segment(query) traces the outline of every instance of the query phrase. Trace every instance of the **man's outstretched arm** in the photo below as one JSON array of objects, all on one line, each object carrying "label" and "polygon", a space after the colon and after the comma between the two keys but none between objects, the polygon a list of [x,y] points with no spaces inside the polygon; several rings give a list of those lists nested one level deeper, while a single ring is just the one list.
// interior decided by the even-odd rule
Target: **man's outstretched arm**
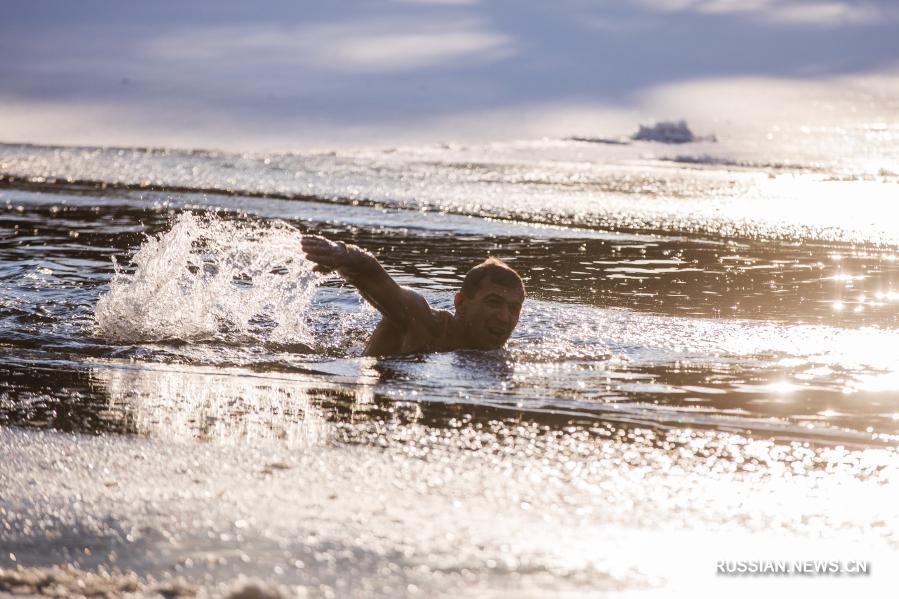
[{"label": "man's outstretched arm", "polygon": [[385,318],[398,324],[405,324],[421,312],[430,309],[423,297],[409,289],[402,288],[393,280],[373,255],[354,245],[348,245],[342,242],[333,242],[321,236],[303,235],[301,242],[302,249],[308,259],[317,265],[312,270],[326,274],[335,270],[346,280],[357,288],[362,296],[379,311]]}]

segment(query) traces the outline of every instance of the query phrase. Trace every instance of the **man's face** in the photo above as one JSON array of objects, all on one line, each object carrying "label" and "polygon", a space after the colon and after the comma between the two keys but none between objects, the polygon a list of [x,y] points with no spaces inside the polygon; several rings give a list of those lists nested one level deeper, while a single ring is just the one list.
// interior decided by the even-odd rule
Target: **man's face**
[{"label": "man's face", "polygon": [[508,339],[517,324],[524,299],[523,289],[500,285],[487,279],[482,281],[473,297],[468,297],[460,292],[456,296],[456,313],[462,322],[467,340],[475,349],[497,349],[502,347]]}]

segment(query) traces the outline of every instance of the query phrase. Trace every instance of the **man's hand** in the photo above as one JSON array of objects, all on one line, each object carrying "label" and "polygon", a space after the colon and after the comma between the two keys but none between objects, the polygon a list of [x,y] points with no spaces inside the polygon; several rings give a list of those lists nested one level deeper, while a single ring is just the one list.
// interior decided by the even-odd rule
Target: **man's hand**
[{"label": "man's hand", "polygon": [[306,258],[316,264],[312,271],[327,274],[342,267],[349,266],[352,256],[345,243],[341,242],[333,242],[323,237],[315,235],[303,235],[301,239],[302,251],[306,254]]}]

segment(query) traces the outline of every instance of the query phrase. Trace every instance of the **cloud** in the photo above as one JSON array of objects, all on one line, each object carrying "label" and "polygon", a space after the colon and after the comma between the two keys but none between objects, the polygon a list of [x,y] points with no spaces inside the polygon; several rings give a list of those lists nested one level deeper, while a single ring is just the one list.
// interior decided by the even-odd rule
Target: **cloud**
[{"label": "cloud", "polygon": [[[818,137],[803,135],[796,139],[843,144],[842,131],[866,123],[893,123],[899,110],[899,64],[894,70],[802,80],[773,77],[710,77],[651,86],[623,102],[592,100],[544,100],[524,97],[521,102],[474,109],[463,106],[447,111],[408,110],[390,119],[363,114],[355,120],[338,113],[325,118],[314,113],[277,116],[262,111],[240,112],[228,106],[213,109],[200,98],[192,102],[148,98],[142,103],[124,103],[101,99],[37,101],[0,96],[0,142],[19,142],[227,149],[237,151],[273,151],[431,143],[438,141],[481,143],[519,139],[561,138],[572,135],[613,137],[631,134],[639,124],[685,117],[696,132],[718,134],[722,149],[730,139],[742,140],[749,151],[770,152],[773,147],[764,144],[765,131],[797,129],[804,126],[823,131]],[[776,161],[774,157],[761,154],[759,160]],[[788,146],[785,160],[795,159]],[[821,145],[822,152],[831,151],[832,146]]]},{"label": "cloud", "polygon": [[[35,12],[31,26],[0,18],[0,141],[25,141],[260,148],[287,148],[420,140],[628,134],[639,122],[687,117],[696,131],[720,133],[717,122],[702,126],[703,114],[722,119],[741,113],[730,107],[751,98],[746,114],[757,115],[754,104],[792,115],[818,110],[787,94],[791,83],[859,73],[888,72],[892,80],[899,42],[893,31],[899,3],[760,0],[569,0],[559,3],[522,3],[512,10],[503,2],[482,2],[462,7],[390,3],[389,11],[362,0],[329,4],[287,3],[249,8],[232,0],[222,0],[232,13],[193,4],[176,21],[130,4],[109,16],[98,7],[87,21],[82,11]],[[763,84],[747,86],[747,77],[782,84],[778,102],[761,102],[773,94]],[[855,18],[863,24],[839,29],[811,25]],[[666,101],[643,103],[643,95],[664,88]],[[888,96],[881,104],[886,115],[895,115],[895,101]],[[736,81],[735,85],[692,86],[697,81]],[[887,18],[867,25],[870,9]],[[818,89],[796,86],[796,90],[817,98]],[[846,108],[864,108],[858,99]],[[689,92],[674,94],[670,85]]]},{"label": "cloud", "polygon": [[512,41],[508,36],[487,30],[480,22],[473,20],[460,20],[444,22],[405,20],[387,20],[287,27],[273,25],[223,26],[184,30],[157,38],[144,45],[144,51],[149,58],[166,60],[217,63],[296,65],[357,73],[382,73],[410,71],[452,65],[464,60],[467,65],[493,62],[512,54]]},{"label": "cloud", "polygon": [[652,9],[667,12],[678,12],[687,11],[704,14],[719,15],[745,15],[751,18],[773,24],[823,26],[858,25],[873,23],[890,15],[889,11],[878,5],[868,2],[850,2],[843,0],[814,0],[810,1],[798,0],[640,0],[642,5]]},{"label": "cloud", "polygon": [[779,7],[775,13],[776,21],[787,23],[806,23],[820,25],[838,25],[874,23],[882,17],[880,10],[873,6],[853,5],[837,2],[816,2],[807,4],[787,5]]}]

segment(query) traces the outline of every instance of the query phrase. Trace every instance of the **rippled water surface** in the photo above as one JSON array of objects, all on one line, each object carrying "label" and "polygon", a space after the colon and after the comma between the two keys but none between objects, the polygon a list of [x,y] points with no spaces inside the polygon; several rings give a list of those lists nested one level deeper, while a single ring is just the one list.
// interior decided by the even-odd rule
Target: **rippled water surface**
[{"label": "rippled water surface", "polygon": [[[4,565],[97,567],[159,579],[181,575],[192,587],[221,588],[243,574],[315,596],[487,593],[518,595],[674,592],[702,580],[720,593],[756,593],[764,587],[713,576],[716,559],[864,559],[885,570],[899,545],[896,444],[899,439],[899,273],[896,220],[887,218],[899,187],[890,173],[865,178],[813,168],[695,164],[602,155],[578,142],[545,142],[544,146],[406,149],[386,153],[244,156],[209,153],[0,146],[0,454],[0,517]],[[418,290],[435,306],[448,309],[466,268],[493,254],[520,270],[529,291],[519,326],[505,350],[363,359],[361,350],[378,315],[336,278],[315,276],[299,251],[300,237],[312,231],[374,251],[397,280]],[[801,582],[824,593],[850,588],[817,580]],[[863,581],[876,589],[894,580],[882,573]]]}]

